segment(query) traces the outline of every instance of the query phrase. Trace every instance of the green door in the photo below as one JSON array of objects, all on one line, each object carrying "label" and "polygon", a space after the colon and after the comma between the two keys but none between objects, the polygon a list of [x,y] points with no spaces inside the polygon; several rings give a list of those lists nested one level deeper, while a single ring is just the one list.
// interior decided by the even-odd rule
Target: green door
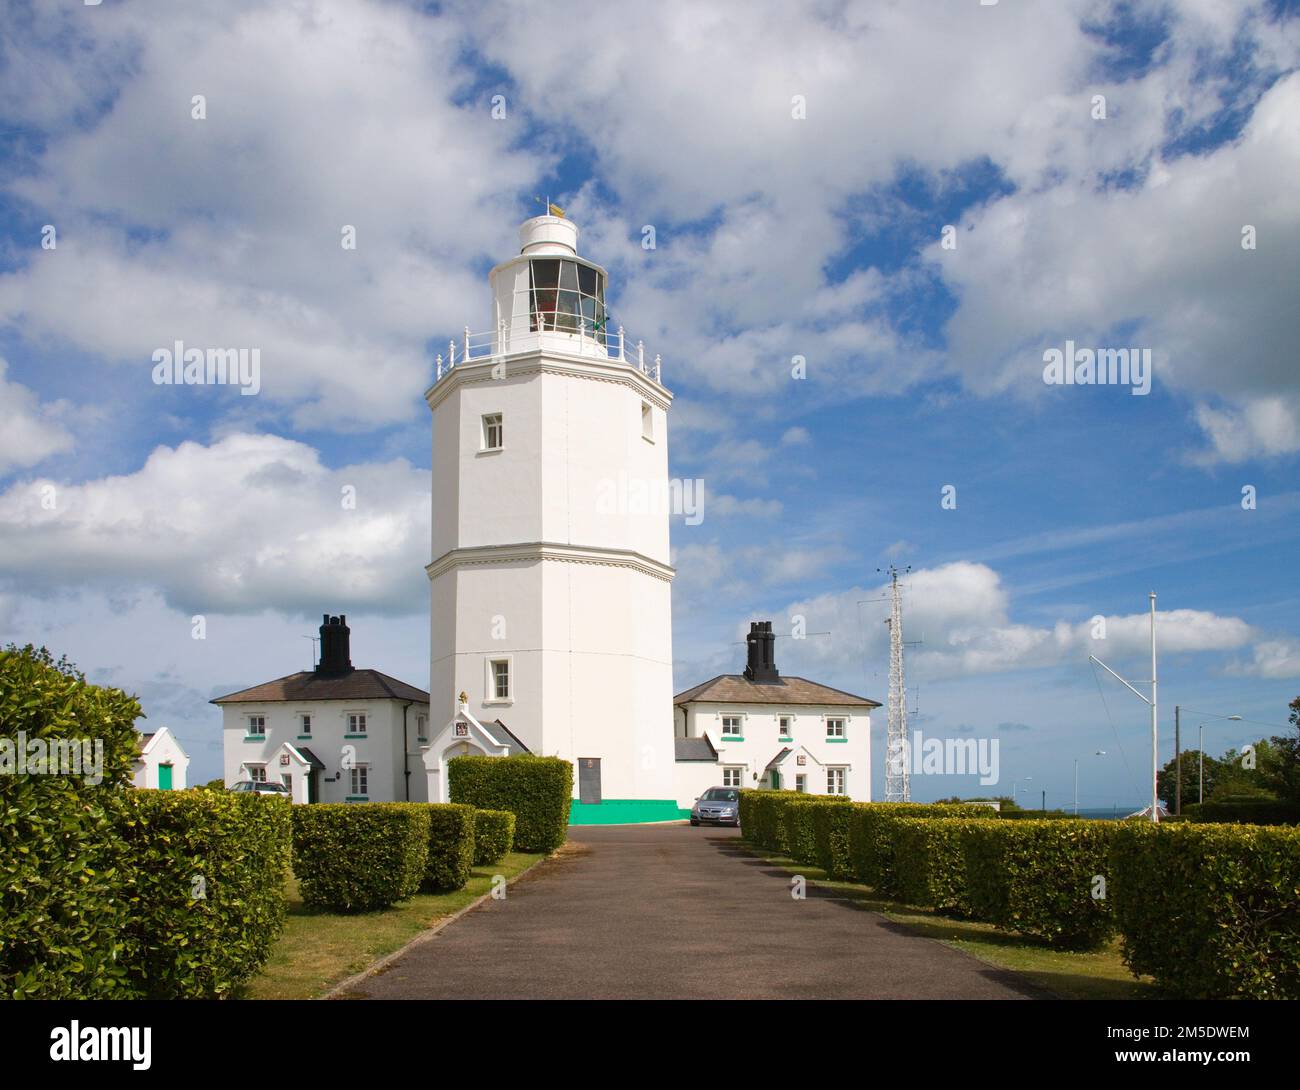
[{"label": "green door", "polygon": [[158,776],[158,785],[160,790],[171,790],[173,787],[173,766],[167,764],[159,765]]},{"label": "green door", "polygon": [[771,788],[779,790],[780,788],[780,774],[779,770],[773,769],[771,772]]}]

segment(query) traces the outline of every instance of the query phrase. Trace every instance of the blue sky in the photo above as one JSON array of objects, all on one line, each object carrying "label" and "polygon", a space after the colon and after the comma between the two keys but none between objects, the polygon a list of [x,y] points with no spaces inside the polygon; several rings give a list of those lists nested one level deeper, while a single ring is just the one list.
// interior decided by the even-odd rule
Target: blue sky
[{"label": "blue sky", "polygon": [[[581,227],[581,252],[609,267],[614,317],[665,360],[672,474],[705,481],[704,522],[674,521],[674,662],[679,689],[739,668],[749,620],[806,618],[810,639],[778,642],[781,668],[884,701],[887,668],[881,567],[910,564],[905,603],[914,726],[932,736],[999,737],[1004,791],[1015,778],[1067,806],[1078,756],[1082,806],[1141,802],[1147,711],[1112,680],[1097,684],[1087,655],[1144,678],[1147,591],[1160,595],[1162,751],[1171,753],[1173,704],[1196,709],[1215,751],[1281,730],[1300,681],[1295,560],[1300,539],[1298,335],[1300,24],[1293,4],[1117,3],[778,4],[665,6],[592,12],[370,2],[105,3],[97,6],[3,3],[0,99],[0,641],[49,643],[99,679],[141,694],[150,722],[174,726],[206,778],[219,772],[219,717],[209,697],[305,666],[320,613],[348,612],[357,662],[427,685],[429,420],[422,398],[439,345],[488,321],[487,269],[513,252],[515,227],[549,194]],[[261,347],[263,391],[153,385],[151,352],[176,341]],[[1042,353],[1065,343],[1153,350],[1153,389],[1044,385]],[[971,780],[915,779],[917,798],[977,793]],[[339,511],[339,487],[357,488],[358,510]],[[192,615],[207,617],[207,640],[190,639]],[[357,227],[357,250],[339,247],[342,225]],[[1107,640],[1090,638],[1095,615],[1107,618]]]}]

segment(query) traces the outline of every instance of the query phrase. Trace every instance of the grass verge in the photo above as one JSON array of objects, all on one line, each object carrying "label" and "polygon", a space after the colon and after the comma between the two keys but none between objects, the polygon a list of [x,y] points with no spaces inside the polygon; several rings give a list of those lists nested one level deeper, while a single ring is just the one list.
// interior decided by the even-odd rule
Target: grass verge
[{"label": "grass verge", "polygon": [[833,896],[856,908],[875,912],[924,936],[964,952],[995,967],[1013,971],[1055,995],[1067,999],[1149,999],[1162,997],[1151,978],[1135,978],[1121,958],[1118,936],[1097,950],[1084,952],[1060,951],[1035,938],[997,930],[992,924],[956,919],[930,910],[877,897],[870,888],[855,882],[830,879],[822,869],[784,857],[774,856],[745,843],[750,853],[793,874],[801,874],[809,881],[809,895]]},{"label": "grass verge", "polygon": [[474,869],[464,889],[444,894],[420,894],[382,911],[349,915],[335,914],[303,906],[294,877],[290,876],[287,885],[288,908],[286,926],[261,972],[247,986],[241,998],[260,999],[309,999],[323,994],[337,983],[358,972],[489,891],[494,874],[510,880],[546,857],[542,854],[510,853],[494,864]]}]

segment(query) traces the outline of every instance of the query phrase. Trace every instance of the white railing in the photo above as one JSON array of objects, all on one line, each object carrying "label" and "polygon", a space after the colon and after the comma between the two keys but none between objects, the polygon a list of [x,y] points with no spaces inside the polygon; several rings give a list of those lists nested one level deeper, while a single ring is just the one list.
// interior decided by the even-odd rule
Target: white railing
[{"label": "white railing", "polygon": [[661,357],[657,354],[648,363],[643,341],[631,341],[622,326],[611,332],[596,328],[584,318],[579,327],[571,330],[553,328],[512,333],[507,322],[502,321],[497,330],[473,334],[466,326],[461,339],[448,341],[446,356],[437,354],[435,382],[455,368],[469,362],[493,359],[511,352],[538,349],[563,355],[608,358],[635,367],[643,374],[661,384]]}]

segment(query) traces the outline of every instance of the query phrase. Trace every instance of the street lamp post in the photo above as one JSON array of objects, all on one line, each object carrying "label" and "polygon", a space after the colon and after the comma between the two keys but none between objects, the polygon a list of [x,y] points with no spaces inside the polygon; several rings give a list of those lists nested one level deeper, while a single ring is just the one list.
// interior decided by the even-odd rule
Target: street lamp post
[{"label": "street lamp post", "polygon": [[[1198,782],[1198,804],[1203,803],[1204,765],[1203,732],[1204,723],[1198,725],[1198,763],[1199,767]],[[1235,714],[1221,717],[1231,721],[1242,721],[1242,716]]]},{"label": "street lamp post", "polygon": [[[1073,760],[1074,768],[1074,816],[1078,818],[1078,774],[1079,758],[1075,757]],[[1105,756],[1105,751],[1098,750],[1094,754],[1094,756]]]}]

